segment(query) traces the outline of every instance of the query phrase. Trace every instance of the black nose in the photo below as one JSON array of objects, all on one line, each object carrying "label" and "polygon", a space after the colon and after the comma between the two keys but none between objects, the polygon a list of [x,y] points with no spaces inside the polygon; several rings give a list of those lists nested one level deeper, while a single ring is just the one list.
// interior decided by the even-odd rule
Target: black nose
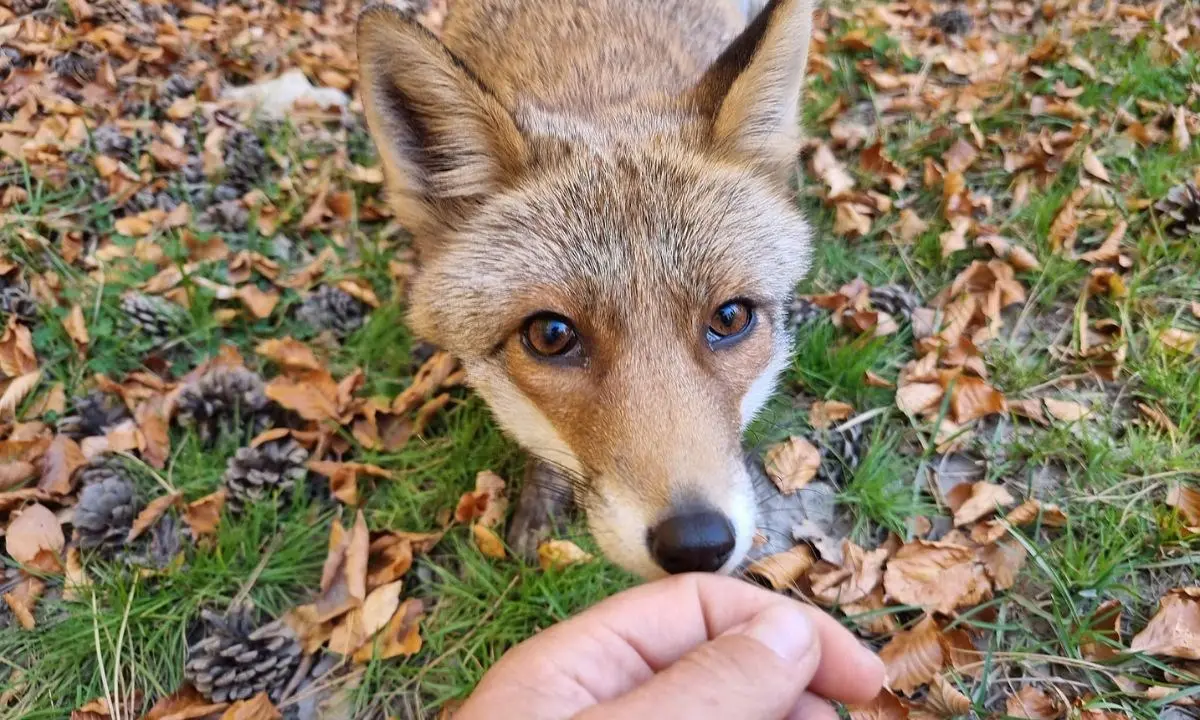
[{"label": "black nose", "polygon": [[721,514],[710,510],[690,510],[671,516],[650,530],[648,540],[652,556],[663,569],[672,574],[691,572],[712,572],[721,568],[730,556],[735,546],[733,527],[727,518]]}]

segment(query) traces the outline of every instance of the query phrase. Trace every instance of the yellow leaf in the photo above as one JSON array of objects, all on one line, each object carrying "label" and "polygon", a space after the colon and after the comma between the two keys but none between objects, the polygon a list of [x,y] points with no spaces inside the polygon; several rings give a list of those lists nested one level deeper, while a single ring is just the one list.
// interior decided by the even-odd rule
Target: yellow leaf
[{"label": "yellow leaf", "polygon": [[71,339],[79,346],[86,346],[90,340],[81,306],[75,303],[72,307],[64,323],[64,327]]},{"label": "yellow leaf", "polygon": [[490,558],[499,560],[506,558],[506,551],[502,542],[495,532],[488,528],[479,524],[472,525],[473,538],[476,545],[482,554]]},{"label": "yellow leaf", "polygon": [[767,473],[783,495],[791,495],[808,484],[816,475],[820,467],[821,461],[819,450],[803,437],[793,436],[786,441],[775,446],[767,451],[764,464]]},{"label": "yellow leaf", "polygon": [[224,505],[226,498],[226,491],[222,488],[188,504],[184,512],[184,521],[190,528],[194,536],[199,537],[215,533],[220,520],[220,512]]},{"label": "yellow leaf", "polygon": [[183,495],[177,491],[159,497],[150,502],[138,515],[134,521],[125,542],[131,542],[156,523],[169,507],[177,503]]},{"label": "yellow leaf", "polygon": [[747,570],[747,574],[764,579],[776,590],[783,590],[793,587],[811,568],[816,560],[808,545],[800,544],[788,550],[761,558],[752,563]]},{"label": "yellow leaf", "polygon": [[539,565],[543,571],[559,570],[572,565],[593,561],[593,556],[580,548],[572,542],[567,540],[552,540],[541,543],[538,548],[538,555]]},{"label": "yellow leaf", "polygon": [[3,387],[3,391],[0,395],[0,420],[16,418],[16,409],[21,403],[37,385],[41,377],[41,370],[35,370],[10,380],[5,386],[0,380],[0,387]]}]

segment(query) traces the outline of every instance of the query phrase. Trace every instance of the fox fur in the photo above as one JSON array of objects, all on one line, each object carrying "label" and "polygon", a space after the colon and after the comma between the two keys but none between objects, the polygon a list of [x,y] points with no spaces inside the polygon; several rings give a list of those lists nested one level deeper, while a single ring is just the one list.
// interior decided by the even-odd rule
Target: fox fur
[{"label": "fox fur", "polygon": [[[769,397],[791,351],[784,310],[810,262],[810,230],[795,206],[791,182],[799,145],[799,102],[811,28],[812,0],[773,0],[747,23],[745,4],[729,0],[456,0],[439,40],[402,8],[387,4],[365,10],[358,24],[362,95],[370,129],[382,156],[395,217],[412,233],[420,265],[410,289],[410,322],[416,333],[456,355],[502,426],[529,452],[570,472],[590,529],[607,558],[647,578],[664,574],[646,548],[649,528],[679,507],[699,503],[725,514],[735,530],[736,548],[722,571],[741,563],[756,531],[755,502],[741,447],[741,433]],[[571,319],[578,333],[584,361],[571,367],[543,361],[529,353],[518,336],[526,318],[547,310]],[[756,321],[741,341],[728,348],[711,348],[704,332],[715,309],[733,298],[750,302]]]}]

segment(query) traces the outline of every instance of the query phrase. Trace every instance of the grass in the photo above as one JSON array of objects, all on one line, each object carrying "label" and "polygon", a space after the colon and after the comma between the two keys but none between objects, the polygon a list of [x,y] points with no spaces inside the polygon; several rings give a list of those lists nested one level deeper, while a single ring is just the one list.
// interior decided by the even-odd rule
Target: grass
[{"label": "grass", "polygon": [[[1123,250],[1132,257],[1124,297],[1079,299],[1092,267],[1052,252],[1047,232],[1079,180],[1081,158],[1077,154],[1020,208],[1009,207],[1014,179],[992,162],[967,171],[968,186],[994,199],[993,229],[1037,254],[1041,267],[1019,275],[1030,296],[985,352],[990,382],[1010,398],[1049,395],[1085,399],[1097,412],[1083,423],[1040,426],[1006,417],[979,426],[959,452],[979,461],[988,480],[1061,507],[1070,519],[1063,529],[1034,524],[1015,537],[1031,556],[1013,588],[956,617],[951,624],[978,633],[992,685],[957,678],[978,715],[1003,714],[1004,692],[1031,677],[1080,699],[1081,705],[1153,718],[1171,698],[1147,702],[1120,689],[1119,674],[1163,683],[1163,661],[1141,656],[1100,665],[1084,659],[1083,646],[1098,639],[1087,621],[1103,599],[1119,599],[1125,605],[1127,630],[1143,627],[1165,589],[1196,582],[1200,541],[1162,501],[1169,483],[1200,485],[1200,364],[1157,340],[1167,327],[1200,328],[1187,302],[1200,296],[1200,243],[1167,235],[1148,212],[1121,207],[1130,227]],[[212,236],[279,261],[287,275],[329,247],[338,259],[326,282],[355,278],[383,300],[362,328],[333,344],[293,319],[303,294],[284,288],[277,311],[265,320],[234,312],[210,287],[230,281],[226,262],[202,261],[182,286],[191,304],[166,349],[133,329],[120,299],[168,265],[184,266],[208,232],[173,230],[156,239],[167,262],[148,261],[145,244],[114,232],[114,204],[92,201],[88,189],[102,180],[89,164],[57,188],[24,165],[0,166],[0,183],[24,189],[26,197],[5,210],[0,246],[30,276],[56,276],[60,303],[43,307],[32,332],[46,387],[61,382],[67,397],[84,393],[98,374],[118,380],[150,366],[179,377],[231,345],[256,369],[264,369],[253,349],[265,338],[291,336],[322,345],[335,378],[361,367],[367,380],[359,395],[390,400],[412,383],[414,338],[405,326],[402,293],[390,266],[407,241],[384,223],[361,219],[378,186],[337,177],[334,187],[352,195],[354,212],[341,226],[308,230],[295,227],[310,198],[283,183],[277,167],[256,186],[284,218],[288,252],[279,252],[274,233],[219,231]],[[195,639],[201,608],[222,608],[243,593],[270,616],[310,600],[320,581],[331,520],[352,521],[351,511],[309,501],[289,505],[261,504],[243,515],[224,514],[217,535],[186,553],[185,566],[142,577],[119,560],[84,555],[92,590],[73,601],[52,590],[40,603],[34,632],[0,623],[0,695],[12,694],[2,717],[59,718],[104,693],[115,678],[153,698],[179,686],[187,644]],[[406,593],[428,603],[421,651],[412,657],[367,663],[352,696],[355,717],[419,716],[465,696],[508,647],[636,581],[602,560],[553,572],[481,556],[464,527],[458,526],[406,576]],[[860,337],[820,319],[800,327],[780,391],[746,437],[754,450],[810,429],[807,407],[815,400],[842,400],[860,412],[876,410],[866,454],[836,494],[858,540],[873,544],[890,532],[908,538],[913,518],[946,515],[929,491],[939,456],[927,431],[895,411],[894,390],[867,383],[868,372],[893,382],[914,355],[910,328],[883,338]],[[868,234],[851,242],[833,236],[834,211],[808,186],[799,200],[817,229],[814,269],[799,291],[825,294],[858,277],[873,285],[901,282],[928,300],[985,251],[972,249],[942,258],[941,189],[919,183],[920,168],[970,132],[965,126],[910,118],[881,130],[886,149],[914,180],[896,199],[931,223],[910,245],[896,244],[887,229],[898,219],[900,204],[881,214]],[[517,482],[526,457],[496,426],[482,400],[458,389],[425,434],[393,452],[366,450],[346,431],[340,437],[358,460],[385,467],[394,478],[360,480],[364,514],[371,529],[432,530],[485,468]],[[1120,43],[1101,28],[1075,36],[1072,52],[1045,64],[1041,76],[1016,73],[1005,82],[1020,101],[976,118],[989,143],[1029,132],[1070,129],[1072,121],[1029,115],[1029,94],[1054,95],[1056,82],[1084,89],[1074,102],[1100,116],[1111,117],[1114,102],[1188,103],[1200,76],[1196,57],[1164,65],[1153,42]],[[827,128],[818,118],[836,102],[878,104],[880,98],[862,71],[864,60],[918,74],[924,64],[876,27],[868,50],[828,48],[829,69],[810,79],[804,121],[819,138]],[[1122,199],[1157,199],[1200,164],[1200,148],[1142,147],[1105,126],[1088,135]],[[167,481],[190,501],[218,489],[228,458],[250,438],[235,433],[208,447],[184,428],[172,427],[172,457],[158,480],[144,465],[130,467],[145,498],[154,497]],[[257,128],[274,161],[310,170],[338,152],[364,167],[378,161],[360,124],[315,138],[305,127],[274,123]],[[1100,383],[1061,351],[1079,342],[1072,320],[1082,313],[1119,322],[1129,349],[1124,370],[1115,382]],[[88,239],[112,237],[111,259],[92,267],[64,260],[62,221]],[[81,354],[62,325],[74,303],[83,308],[92,342]],[[1168,433],[1139,420],[1137,402],[1160,408],[1176,427]],[[566,534],[592,553],[596,548],[578,522]],[[1082,228],[1080,248],[1101,240],[1109,228]],[[1093,79],[1070,63],[1073,52],[1097,69]],[[836,19],[828,35],[837,38],[859,20]],[[857,174],[855,151],[838,149],[839,157]]]}]

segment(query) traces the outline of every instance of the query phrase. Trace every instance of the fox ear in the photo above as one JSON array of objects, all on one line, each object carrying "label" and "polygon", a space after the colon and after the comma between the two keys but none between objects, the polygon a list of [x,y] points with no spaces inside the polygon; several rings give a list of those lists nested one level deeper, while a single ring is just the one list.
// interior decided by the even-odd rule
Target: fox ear
[{"label": "fox ear", "polygon": [[699,102],[712,118],[712,135],[718,150],[758,164],[769,170],[786,173],[793,165],[800,142],[799,109],[812,25],[812,0],[772,0],[706,71],[698,89]]},{"label": "fox ear", "polygon": [[397,219],[416,235],[435,220],[447,220],[472,200],[497,190],[523,167],[526,152],[524,142],[509,112],[438,39],[403,11],[387,4],[367,8],[359,17],[357,29],[362,96],[369,129],[382,158]]}]

